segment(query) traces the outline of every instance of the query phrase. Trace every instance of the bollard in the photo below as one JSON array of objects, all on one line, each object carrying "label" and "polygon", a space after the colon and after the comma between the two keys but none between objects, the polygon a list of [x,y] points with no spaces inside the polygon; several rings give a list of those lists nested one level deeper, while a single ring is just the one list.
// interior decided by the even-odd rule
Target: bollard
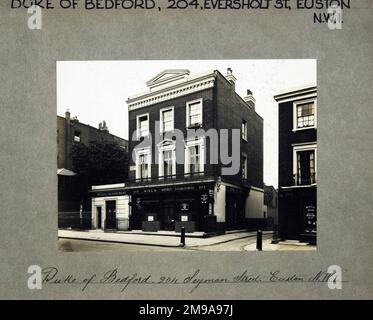
[{"label": "bollard", "polygon": [[262,232],[263,231],[259,230],[257,232],[257,241],[256,248],[258,251],[262,251]]},{"label": "bollard", "polygon": [[185,245],[185,227],[181,227],[181,235],[180,242],[180,246],[184,247]]}]

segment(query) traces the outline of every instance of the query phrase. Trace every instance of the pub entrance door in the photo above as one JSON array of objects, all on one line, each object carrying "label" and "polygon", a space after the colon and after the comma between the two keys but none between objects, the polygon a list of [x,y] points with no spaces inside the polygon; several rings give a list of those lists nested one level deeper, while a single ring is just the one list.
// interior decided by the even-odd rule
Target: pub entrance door
[{"label": "pub entrance door", "polygon": [[108,200],[110,201],[106,201],[106,217],[105,222],[106,220],[105,227],[107,229],[115,229],[117,228],[116,213],[116,201],[114,200]]},{"label": "pub entrance door", "polygon": [[161,213],[162,217],[160,217],[161,223],[161,229],[170,231],[174,231],[175,229],[175,212],[173,203],[171,203],[165,202],[163,208],[163,212]]},{"label": "pub entrance door", "polygon": [[102,227],[102,208],[103,207],[100,206],[96,207],[96,215],[97,229],[101,229]]}]

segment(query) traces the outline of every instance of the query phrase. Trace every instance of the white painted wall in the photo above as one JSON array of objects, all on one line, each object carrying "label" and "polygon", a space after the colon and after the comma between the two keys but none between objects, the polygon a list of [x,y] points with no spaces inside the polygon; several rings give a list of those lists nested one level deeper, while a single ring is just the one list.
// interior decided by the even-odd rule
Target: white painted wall
[{"label": "white painted wall", "polygon": [[97,229],[97,207],[101,205],[102,211],[102,218],[101,225],[104,229],[104,223],[106,216],[106,201],[112,200],[116,200],[116,215],[118,222],[118,230],[128,230],[129,218],[129,196],[123,195],[124,196],[110,197],[92,197],[92,228]]},{"label": "white painted wall", "polygon": [[226,203],[226,186],[221,184],[219,188],[215,185],[214,192],[214,215],[217,216],[217,222],[225,222],[225,213],[226,207],[225,209]]},{"label": "white painted wall", "polygon": [[126,231],[129,227],[129,196],[125,195],[127,196],[123,196],[119,197],[117,204],[117,212],[118,226],[118,230]]},{"label": "white painted wall", "polygon": [[263,190],[255,189],[251,189],[249,193],[249,195],[246,200],[245,214],[246,218],[262,218],[265,216],[263,215],[264,209],[264,194]]}]

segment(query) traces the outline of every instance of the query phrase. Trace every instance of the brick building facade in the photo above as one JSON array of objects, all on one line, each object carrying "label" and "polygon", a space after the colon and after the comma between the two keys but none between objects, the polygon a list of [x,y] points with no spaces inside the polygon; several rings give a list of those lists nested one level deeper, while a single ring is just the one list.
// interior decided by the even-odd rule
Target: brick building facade
[{"label": "brick building facade", "polygon": [[90,210],[90,199],[86,197],[82,199],[80,192],[78,192],[76,187],[79,179],[79,172],[75,172],[73,164],[73,157],[72,153],[74,145],[83,145],[88,147],[93,142],[98,142],[104,144],[114,144],[120,146],[126,152],[128,152],[128,141],[109,133],[105,121],[99,124],[99,128],[95,128],[89,125],[79,122],[76,117],[72,118],[69,111],[66,110],[65,117],[57,116],[57,159],[58,191],[58,211],[60,215],[65,213],[65,217],[68,213],[75,214],[80,211],[84,201],[84,211]]},{"label": "brick building facade", "polygon": [[316,211],[317,173],[317,86],[312,86],[279,94],[274,97],[279,105],[279,188],[278,192],[279,196],[279,231],[280,237],[284,239],[295,239],[315,243],[316,241],[316,230],[317,216]]},{"label": "brick building facade", "polygon": [[[182,225],[189,231],[217,232],[227,230],[246,228],[249,219],[263,218],[263,119],[255,112],[255,100],[250,90],[244,98],[240,97],[235,90],[236,79],[229,68],[226,77],[216,70],[198,75],[191,75],[189,70],[164,70],[147,82],[148,91],[130,97],[127,101],[129,109],[129,152],[130,156],[129,179],[124,186],[94,187],[93,194],[93,206],[96,206],[96,215],[92,209],[93,228],[105,227],[105,221],[112,221],[119,216],[116,226],[122,225],[134,230],[179,230]],[[225,169],[233,164],[224,163],[219,155],[217,161],[212,161],[214,152],[220,153],[224,147],[235,160],[238,167],[234,174],[226,174]],[[122,212],[106,211],[106,201],[113,201],[114,197],[125,207]],[[217,129],[218,136],[215,145],[210,142],[215,139],[208,134],[210,129]],[[238,134],[238,148],[232,149],[233,130]],[[224,130],[229,133],[227,141],[218,134]],[[181,142],[177,139],[175,131],[182,134]],[[179,155],[183,161],[176,161]],[[116,207],[111,202],[107,206]],[[128,223],[120,223],[124,218]]]}]

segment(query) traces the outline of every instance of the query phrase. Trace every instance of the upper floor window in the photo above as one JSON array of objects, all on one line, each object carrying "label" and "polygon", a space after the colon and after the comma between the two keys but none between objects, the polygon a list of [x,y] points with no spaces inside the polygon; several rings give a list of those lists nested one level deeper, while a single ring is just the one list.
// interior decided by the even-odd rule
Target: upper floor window
[{"label": "upper floor window", "polygon": [[198,100],[192,101],[187,103],[187,108],[186,117],[187,121],[186,126],[188,127],[202,125],[202,98]]},{"label": "upper floor window", "polygon": [[137,136],[140,137],[144,137],[149,135],[149,115],[147,114],[143,114],[145,115],[141,115],[137,116]]},{"label": "upper floor window", "polygon": [[164,141],[158,145],[159,153],[159,177],[164,177],[175,176],[176,174],[176,153],[175,155],[176,146],[174,142],[166,140]]},{"label": "upper floor window", "polygon": [[160,131],[163,132],[172,131],[174,128],[174,109],[172,106],[171,108],[161,109],[160,112]]},{"label": "upper floor window", "polygon": [[147,178],[148,176],[148,169],[149,171],[148,164],[148,158],[147,160],[148,155],[144,154],[143,154],[139,156],[139,167],[140,165],[139,171],[140,175],[139,178]]},{"label": "upper floor window", "polygon": [[242,139],[246,140],[247,142],[247,122],[244,120],[242,120],[242,129],[241,133]]},{"label": "upper floor window", "polygon": [[294,110],[293,108],[294,115],[293,120],[294,124],[293,129],[294,131],[299,130],[311,128],[315,128],[316,126],[316,100],[307,100],[309,101],[295,102],[294,105]]},{"label": "upper floor window", "polygon": [[163,151],[163,166],[164,176],[171,176],[173,173],[173,151],[171,150],[165,150],[167,151]]},{"label": "upper floor window", "polygon": [[150,149],[144,149],[140,150],[135,150],[136,154],[136,179],[142,179],[140,180],[146,179],[151,177],[151,156]]},{"label": "upper floor window", "polygon": [[200,146],[198,145],[193,146],[189,147],[189,172],[191,173],[195,173],[200,172]]},{"label": "upper floor window", "polygon": [[247,157],[244,153],[242,156],[241,171],[242,169],[242,179],[247,179]]},{"label": "upper floor window", "polygon": [[194,174],[198,173],[199,174],[203,172],[204,170],[204,141],[203,139],[199,139],[197,140],[193,140],[186,143],[185,166],[185,173]]},{"label": "upper floor window", "polygon": [[75,131],[74,136],[74,141],[76,142],[80,142],[81,140],[81,133],[77,131]]},{"label": "upper floor window", "polygon": [[317,176],[316,163],[317,149],[316,145],[305,145],[303,146],[298,146],[294,147],[294,154],[293,159],[294,163],[293,168],[293,173],[295,185],[308,185],[315,184],[317,180],[316,181]]}]

